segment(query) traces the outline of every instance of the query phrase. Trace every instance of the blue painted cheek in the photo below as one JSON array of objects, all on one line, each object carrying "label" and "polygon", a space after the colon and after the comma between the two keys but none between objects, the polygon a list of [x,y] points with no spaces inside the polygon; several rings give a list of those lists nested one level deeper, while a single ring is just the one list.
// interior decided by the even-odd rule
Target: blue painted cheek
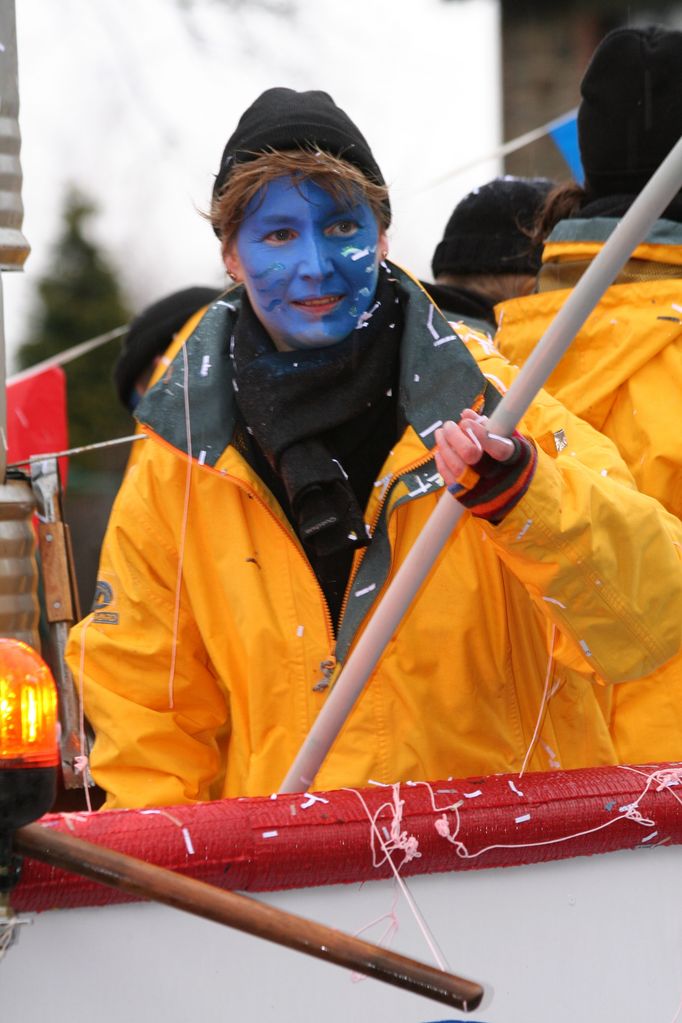
[{"label": "blue painted cheek", "polygon": [[378,280],[378,261],[376,251],[378,243],[378,229],[368,228],[354,236],[351,242],[342,247],[339,263],[343,262],[343,267],[339,269],[348,284],[351,301],[346,314],[356,322],[364,313],[368,312],[373,303]]},{"label": "blue painted cheek", "polygon": [[290,275],[287,266],[281,261],[272,262],[272,258],[258,258],[259,253],[249,253],[249,262],[246,267],[248,276],[252,282],[252,299],[257,307],[256,311],[270,313],[282,303]]},{"label": "blue painted cheek", "polygon": [[359,297],[369,301],[373,296],[378,275],[378,261],[376,257],[376,249],[379,238],[375,235],[368,240],[369,244],[355,246],[355,251],[345,257],[347,269],[346,273],[349,280],[354,286]]},{"label": "blue painted cheek", "polygon": [[257,270],[254,266],[254,270],[250,273],[252,277],[257,280],[265,277],[279,271],[284,271],[286,268],[284,263],[276,262],[272,263],[261,270]]}]

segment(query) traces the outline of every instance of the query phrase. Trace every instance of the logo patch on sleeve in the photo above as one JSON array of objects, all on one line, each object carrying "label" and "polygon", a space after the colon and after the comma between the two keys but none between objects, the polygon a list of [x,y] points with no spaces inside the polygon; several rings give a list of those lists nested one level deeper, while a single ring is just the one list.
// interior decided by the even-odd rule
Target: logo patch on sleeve
[{"label": "logo patch on sleeve", "polygon": [[93,604],[93,621],[96,623],[117,625],[119,622],[119,616],[117,612],[109,611],[105,610],[113,603],[113,589],[109,583],[103,580],[97,580],[96,589]]}]

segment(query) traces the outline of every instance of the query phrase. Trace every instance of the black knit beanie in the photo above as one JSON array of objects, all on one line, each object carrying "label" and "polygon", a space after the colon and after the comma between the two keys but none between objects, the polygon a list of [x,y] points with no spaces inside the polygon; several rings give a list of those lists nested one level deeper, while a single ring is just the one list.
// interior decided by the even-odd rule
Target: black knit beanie
[{"label": "black knit beanie", "polygon": [[214,288],[198,286],[187,288],[167,296],[146,308],[132,320],[123,341],[122,349],[113,370],[114,383],[121,402],[126,408],[131,408],[131,397],[136,379],[151,367],[154,357],[162,354],[172,342],[174,336],[198,310],[212,302],[221,292]]},{"label": "black knit beanie", "polygon": [[547,178],[522,178],[506,176],[493,180],[469,193],[456,206],[447,224],[443,238],[435,249],[432,264],[434,278],[443,273],[463,274],[506,273],[535,274],[539,271],[542,246],[532,247],[529,236],[533,223],[554,183]]},{"label": "black knit beanie", "polygon": [[657,26],[643,28],[619,28],[607,34],[595,50],[581,83],[581,102],[578,114],[578,135],[586,186],[596,196],[639,193],[682,134],[682,32]]},{"label": "black knit beanie", "polygon": [[[252,160],[258,155],[271,150],[286,151],[299,148],[318,149],[343,159],[359,168],[368,179],[379,185],[385,185],[385,181],[366,140],[357,127],[343,110],[338,107],[326,92],[316,90],[300,92],[287,88],[279,87],[269,89],[262,93],[242,115],[235,131],[227,141],[213,188],[214,199],[219,195],[234,165]],[[387,200],[385,207],[387,225],[390,221],[390,206]]]}]

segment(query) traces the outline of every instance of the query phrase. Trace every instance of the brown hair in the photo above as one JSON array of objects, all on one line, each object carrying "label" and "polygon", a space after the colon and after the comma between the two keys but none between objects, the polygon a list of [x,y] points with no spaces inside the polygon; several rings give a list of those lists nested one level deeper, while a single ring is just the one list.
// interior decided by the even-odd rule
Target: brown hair
[{"label": "brown hair", "polygon": [[558,185],[550,191],[534,223],[531,238],[532,246],[543,246],[553,229],[559,221],[576,216],[585,204],[588,198],[588,194],[582,186],[573,181],[569,181]]},{"label": "brown hair", "polygon": [[303,181],[313,181],[341,203],[355,204],[364,200],[371,208],[382,231],[388,227],[387,203],[388,191],[386,187],[371,181],[359,168],[340,158],[319,150],[297,149],[290,151],[268,151],[257,155],[251,160],[238,164],[231,172],[225,186],[217,197],[213,199],[208,217],[223,246],[231,241],[239,229],[250,201],[270,182],[281,177],[290,176],[297,188]]}]

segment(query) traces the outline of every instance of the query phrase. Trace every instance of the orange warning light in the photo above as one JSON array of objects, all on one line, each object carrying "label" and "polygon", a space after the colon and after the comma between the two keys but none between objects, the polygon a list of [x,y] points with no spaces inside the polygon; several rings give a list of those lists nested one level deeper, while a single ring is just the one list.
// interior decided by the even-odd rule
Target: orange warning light
[{"label": "orange warning light", "polygon": [[58,745],[57,692],[53,677],[47,665],[35,650],[19,640],[0,638],[0,768],[55,767],[59,761]]}]

